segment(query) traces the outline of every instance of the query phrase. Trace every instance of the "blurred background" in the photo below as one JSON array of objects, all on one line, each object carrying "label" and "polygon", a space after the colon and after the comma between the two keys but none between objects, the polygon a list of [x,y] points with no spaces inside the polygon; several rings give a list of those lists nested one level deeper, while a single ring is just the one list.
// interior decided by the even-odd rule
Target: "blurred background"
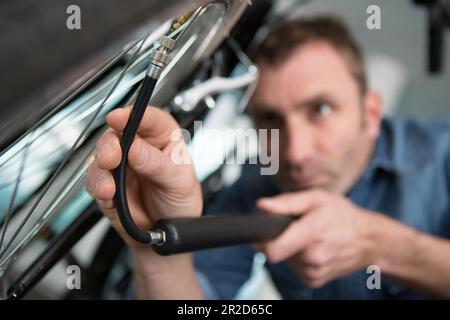
[{"label": "blurred background", "polygon": [[[385,115],[389,116],[414,117],[426,120],[439,119],[450,119],[450,31],[447,27],[443,34],[443,70],[433,74],[429,71],[428,38],[428,12],[424,7],[409,0],[379,0],[375,1],[367,0],[321,0],[305,1],[301,6],[290,0],[278,0],[273,14],[288,17],[326,13],[334,14],[343,18],[353,33],[364,52],[369,83],[370,87],[381,92],[383,98]],[[263,269],[264,256],[255,257],[253,278],[242,289],[238,296],[242,298],[255,298],[267,299],[280,298],[270,280],[270,275]],[[371,14],[366,11],[370,5],[376,5],[380,8],[381,18],[381,29],[370,30],[365,23]]]},{"label": "blurred background", "polygon": [[[94,1],[82,0],[73,1],[65,0],[5,0],[0,3],[0,128],[0,145],[9,143],[27,128],[24,122],[33,122],[49,112],[54,105],[72,91],[91,74],[123,51],[131,41],[139,39],[146,29],[155,29],[175,13],[189,8],[189,1],[160,0],[98,0]],[[254,0],[254,6],[269,3],[273,6],[264,22],[268,24],[305,14],[332,13],[344,19],[360,44],[365,54],[370,86],[380,91],[384,101],[386,115],[410,116],[425,119],[450,118],[450,32],[446,26],[442,36],[442,57],[443,67],[440,72],[430,73],[428,69],[428,9],[420,1],[404,0],[314,0],[308,1],[294,0]],[[103,220],[77,243],[68,258],[58,263],[44,278],[28,298],[42,298],[57,299],[65,297],[66,266],[75,260],[85,266],[91,264],[108,230],[108,222]],[[237,295],[238,299],[263,299],[279,297],[264,267],[264,256],[255,256],[253,275]],[[249,127],[251,123],[247,116],[228,106],[237,103],[232,94],[219,96],[216,108],[212,110],[206,119],[211,126],[223,129],[239,127]],[[130,278],[126,251],[117,259],[123,262],[114,264],[108,281],[128,287],[119,281]],[[239,177],[239,168],[229,167],[222,170],[220,178],[209,182],[216,191],[232,183]],[[68,15],[65,9],[71,4],[80,5],[82,26],[81,30],[68,30],[65,26]],[[35,241],[29,252],[16,262],[16,272],[23,271],[46,245],[45,241]],[[371,4],[380,7],[381,30],[368,30],[366,22],[371,13],[366,11]],[[200,158],[195,163],[197,173],[202,180],[220,168]],[[0,208],[5,212],[11,190],[0,189]],[[4,186],[6,182],[15,173],[0,166],[0,186]],[[52,135],[62,141],[63,131]],[[78,204],[74,202],[65,211],[69,212]],[[264,23],[259,29],[257,33],[264,34]],[[246,30],[241,28],[238,34],[245,34]],[[114,252],[114,245],[105,249]],[[105,265],[97,266],[101,272]],[[111,294],[108,298],[121,297]],[[48,160],[42,157],[42,163]],[[49,235],[40,235],[45,239]],[[75,298],[88,297],[82,295]]]},{"label": "blurred background", "polygon": [[[444,68],[441,73],[431,75],[428,71],[428,13],[423,6],[416,5],[413,1],[405,0],[393,1],[385,0],[369,1],[365,0],[359,1],[344,0],[340,1],[324,0],[319,0],[308,3],[304,9],[311,12],[331,12],[344,17],[364,51],[366,56],[370,85],[382,92],[386,105],[386,112],[402,115],[411,115],[426,118],[450,115],[450,97],[448,91],[450,87],[450,32],[444,32],[445,44],[443,48],[443,54]],[[367,17],[371,15],[365,12],[370,5],[378,5],[381,10],[381,30],[369,30],[366,26]]]}]

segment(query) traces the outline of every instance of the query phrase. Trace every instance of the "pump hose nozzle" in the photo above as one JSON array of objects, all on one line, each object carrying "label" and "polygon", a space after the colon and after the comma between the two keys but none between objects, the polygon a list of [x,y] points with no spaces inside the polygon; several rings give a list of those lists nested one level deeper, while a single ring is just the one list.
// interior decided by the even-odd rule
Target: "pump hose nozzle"
[{"label": "pump hose nozzle", "polygon": [[138,242],[149,245],[164,242],[164,233],[155,231],[143,231],[136,225],[132,218],[129,208],[126,192],[126,177],[128,153],[148,104],[163,69],[167,66],[170,61],[170,54],[174,47],[175,43],[173,39],[163,36],[159,42],[160,46],[152,52],[151,62],[148,68],[143,82],[133,107],[131,111],[130,116],[122,135],[120,143],[122,154],[121,162],[117,168],[113,171],[116,187],[115,204],[119,218],[124,228],[128,235]]}]

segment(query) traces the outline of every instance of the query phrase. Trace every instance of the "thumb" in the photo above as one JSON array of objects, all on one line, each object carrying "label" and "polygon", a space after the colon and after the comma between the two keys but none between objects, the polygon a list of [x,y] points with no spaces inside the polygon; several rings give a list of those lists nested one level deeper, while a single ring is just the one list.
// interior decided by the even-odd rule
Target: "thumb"
[{"label": "thumb", "polygon": [[256,204],[259,209],[268,212],[277,214],[300,215],[304,214],[321,205],[325,200],[325,194],[322,190],[310,190],[306,191],[285,193],[271,197],[262,198],[258,199]]},{"label": "thumb", "polygon": [[152,181],[158,183],[164,183],[172,172],[171,167],[173,164],[168,156],[164,154],[161,150],[157,148],[138,136],[136,136],[130,148],[128,155],[128,164],[135,172]]},{"label": "thumb", "polygon": [[277,263],[285,260],[306,247],[314,240],[313,235],[311,231],[309,218],[314,216],[308,216],[303,219],[292,222],[283,233],[273,240],[263,244],[263,251],[268,259],[272,263]]}]

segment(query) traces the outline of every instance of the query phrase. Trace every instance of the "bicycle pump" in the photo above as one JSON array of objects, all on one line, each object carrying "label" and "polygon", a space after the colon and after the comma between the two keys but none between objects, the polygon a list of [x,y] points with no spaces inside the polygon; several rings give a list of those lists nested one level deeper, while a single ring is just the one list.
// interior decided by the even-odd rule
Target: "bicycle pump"
[{"label": "bicycle pump", "polygon": [[119,218],[125,230],[131,238],[138,242],[149,245],[160,255],[166,255],[237,244],[266,241],[274,238],[282,232],[295,218],[291,216],[267,215],[234,215],[193,218],[184,218],[162,219],[156,221],[150,231],[141,230],[132,219],[127,200],[126,189],[126,176],[128,152],[157,82],[163,69],[167,66],[170,60],[170,52],[174,49],[175,40],[163,36],[160,41],[160,47],[154,51],[144,80],[123,133],[121,141],[122,157],[119,167],[113,172],[116,185],[115,203]]}]

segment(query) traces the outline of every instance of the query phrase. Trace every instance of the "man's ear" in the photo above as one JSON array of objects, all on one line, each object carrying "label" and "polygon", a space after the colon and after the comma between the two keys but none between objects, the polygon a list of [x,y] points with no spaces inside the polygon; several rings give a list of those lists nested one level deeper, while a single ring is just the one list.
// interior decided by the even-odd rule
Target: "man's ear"
[{"label": "man's ear", "polygon": [[368,90],[364,97],[364,104],[365,112],[364,114],[367,133],[371,139],[375,140],[379,136],[380,126],[383,114],[383,107],[382,98],[379,92],[372,90]]}]

